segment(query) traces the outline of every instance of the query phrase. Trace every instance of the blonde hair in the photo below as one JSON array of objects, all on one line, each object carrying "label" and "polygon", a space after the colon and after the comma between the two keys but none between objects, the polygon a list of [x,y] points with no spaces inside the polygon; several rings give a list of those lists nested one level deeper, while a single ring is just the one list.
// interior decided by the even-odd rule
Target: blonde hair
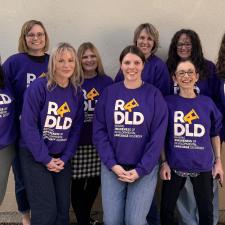
[{"label": "blonde hair", "polygon": [[26,36],[33,27],[34,25],[38,25],[41,26],[44,31],[45,37],[45,45],[43,51],[43,52],[47,52],[49,48],[49,38],[46,30],[44,26],[41,21],[35,20],[30,20],[26,22],[25,22],[22,27],[21,32],[19,39],[18,51],[22,53],[28,53],[29,49],[26,42]]},{"label": "blonde hair", "polygon": [[55,74],[56,59],[58,55],[62,54],[65,50],[71,52],[74,57],[75,61],[75,69],[72,75],[69,79],[70,82],[73,86],[76,89],[82,85],[84,77],[83,72],[80,68],[76,51],[72,45],[68,43],[62,42],[61,42],[52,49],[49,60],[48,67],[48,72],[46,76],[48,81],[47,86],[49,90],[55,87],[57,84],[54,78]]},{"label": "blonde hair", "polygon": [[159,44],[159,33],[158,31],[152,24],[148,23],[143,23],[138,26],[134,32],[134,36],[133,41],[134,45],[138,46],[137,45],[137,41],[140,35],[141,31],[145,29],[146,31],[154,41],[154,45],[151,51],[152,54],[153,52],[153,54],[158,50]]},{"label": "blonde hair", "polygon": [[90,42],[86,42],[82,43],[78,49],[78,54],[77,52],[79,62],[82,70],[83,72],[84,73],[82,65],[82,58],[86,50],[90,49],[96,56],[97,60],[97,67],[96,71],[99,75],[103,75],[105,74],[101,58],[99,53],[96,47]]}]

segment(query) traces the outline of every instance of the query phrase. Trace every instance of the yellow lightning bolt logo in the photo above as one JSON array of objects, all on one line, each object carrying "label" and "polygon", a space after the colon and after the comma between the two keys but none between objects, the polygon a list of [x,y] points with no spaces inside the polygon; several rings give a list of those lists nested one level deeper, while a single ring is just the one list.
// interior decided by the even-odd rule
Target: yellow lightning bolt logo
[{"label": "yellow lightning bolt logo", "polygon": [[193,108],[190,112],[185,115],[183,119],[184,119],[184,121],[190,124],[192,124],[192,121],[198,119],[199,119],[199,117],[194,109]]},{"label": "yellow lightning bolt logo", "polygon": [[46,77],[46,73],[43,72],[39,77]]},{"label": "yellow lightning bolt logo", "polygon": [[58,115],[60,115],[60,117],[63,117],[65,113],[70,112],[70,109],[67,103],[66,102],[64,103],[59,107],[57,111]]},{"label": "yellow lightning bolt logo", "polygon": [[91,100],[95,100],[93,99],[97,96],[99,96],[99,95],[98,91],[94,88],[90,90],[87,94],[87,99]]},{"label": "yellow lightning bolt logo", "polygon": [[124,109],[130,112],[132,112],[132,109],[140,105],[138,103],[133,97],[133,99],[124,105]]}]

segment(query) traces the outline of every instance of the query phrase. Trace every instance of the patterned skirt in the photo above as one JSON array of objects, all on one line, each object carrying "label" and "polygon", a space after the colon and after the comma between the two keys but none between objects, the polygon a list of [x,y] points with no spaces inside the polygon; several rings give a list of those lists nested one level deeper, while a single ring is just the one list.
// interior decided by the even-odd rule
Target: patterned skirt
[{"label": "patterned skirt", "polygon": [[72,169],[72,177],[73,179],[86,178],[91,177],[100,176],[100,165],[101,165],[99,157],[94,146],[92,145],[87,145],[83,146],[79,146],[75,155],[72,159],[71,161]]}]

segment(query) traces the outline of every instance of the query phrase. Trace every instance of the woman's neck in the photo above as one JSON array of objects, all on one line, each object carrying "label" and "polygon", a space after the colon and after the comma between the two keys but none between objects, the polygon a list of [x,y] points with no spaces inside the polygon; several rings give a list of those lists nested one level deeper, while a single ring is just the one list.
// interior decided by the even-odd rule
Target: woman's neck
[{"label": "woman's neck", "polygon": [[42,51],[28,51],[28,53],[27,51],[28,55],[35,56],[42,56],[46,53]]},{"label": "woman's neck", "polygon": [[67,87],[69,83],[69,79],[63,79],[65,80],[59,79],[56,78],[55,80],[57,84],[58,85],[63,88]]},{"label": "woman's neck", "polygon": [[96,76],[97,76],[97,72],[95,71],[85,71],[84,74],[84,78],[86,79],[90,79]]},{"label": "woman's neck", "polygon": [[124,84],[126,88],[131,89],[136,89],[142,86],[143,82],[142,80],[132,81],[124,80]]},{"label": "woman's neck", "polygon": [[194,89],[180,89],[180,91],[179,95],[185,98],[195,98],[196,96],[196,92],[195,94]]}]

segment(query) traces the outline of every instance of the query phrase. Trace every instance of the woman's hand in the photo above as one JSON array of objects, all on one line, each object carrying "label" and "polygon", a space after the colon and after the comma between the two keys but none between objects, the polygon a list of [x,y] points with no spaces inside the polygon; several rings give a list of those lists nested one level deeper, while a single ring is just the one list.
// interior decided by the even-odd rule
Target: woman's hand
[{"label": "woman's hand", "polygon": [[116,165],[112,167],[112,171],[117,175],[119,180],[123,182],[126,182],[131,183],[138,179],[139,177],[139,176],[136,171],[137,170],[133,169],[129,171],[124,170],[124,168],[123,167],[119,165]]},{"label": "woman's hand", "polygon": [[160,173],[160,178],[163,180],[170,180],[171,178],[171,170],[167,162],[166,161],[161,164]]},{"label": "woman's hand", "polygon": [[115,165],[111,168],[114,173],[119,177],[127,174],[127,171],[123,169],[123,167],[119,165]]},{"label": "woman's hand", "polygon": [[60,159],[52,158],[51,160],[46,166],[49,171],[58,173],[59,172],[63,169],[64,169],[64,162]]},{"label": "woman's hand", "polygon": [[221,159],[216,159],[216,161],[213,168],[212,173],[214,179],[218,179],[218,180],[222,185],[224,178],[224,172],[222,166]]},{"label": "woman's hand", "polygon": [[122,180],[120,181],[131,183],[136,181],[139,177],[139,176],[136,170],[134,169],[128,171],[127,172],[126,170],[127,174],[118,178],[120,179],[118,180]]}]

